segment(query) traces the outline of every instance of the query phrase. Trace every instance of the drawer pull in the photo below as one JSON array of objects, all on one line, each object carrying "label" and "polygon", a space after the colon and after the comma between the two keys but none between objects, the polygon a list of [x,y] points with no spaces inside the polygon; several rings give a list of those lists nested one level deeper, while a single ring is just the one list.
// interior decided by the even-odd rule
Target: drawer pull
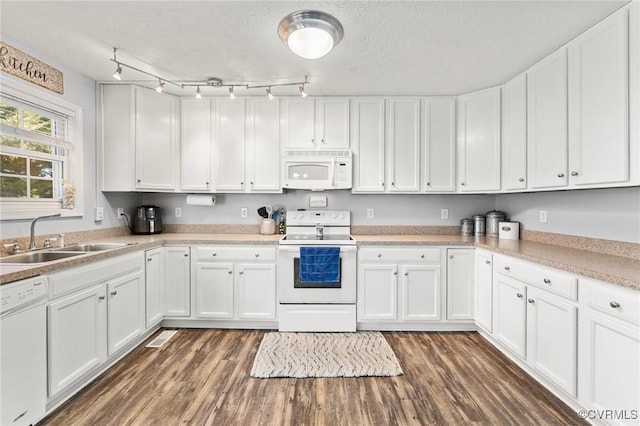
[{"label": "drawer pull", "polygon": [[547,278],[544,278],[543,281],[545,284],[550,284],[551,282],[551,280]]},{"label": "drawer pull", "polygon": [[98,299],[100,300],[104,300],[105,298],[105,296],[99,296]]},{"label": "drawer pull", "polygon": [[517,293],[517,297],[519,298],[523,298],[523,294],[521,293]]},{"label": "drawer pull", "polygon": [[508,266],[504,266],[504,270],[506,271],[510,271],[510,267]]},{"label": "drawer pull", "polygon": [[212,253],[212,255],[214,258],[217,254],[218,253]]},{"label": "drawer pull", "polygon": [[530,298],[528,299],[528,303],[532,304],[536,301],[534,299]]},{"label": "drawer pull", "polygon": [[612,301],[609,303],[610,307],[615,309],[620,307],[620,304],[614,301]]},{"label": "drawer pull", "polygon": [[492,263],[488,260],[486,260],[485,263],[489,265],[490,264]]}]

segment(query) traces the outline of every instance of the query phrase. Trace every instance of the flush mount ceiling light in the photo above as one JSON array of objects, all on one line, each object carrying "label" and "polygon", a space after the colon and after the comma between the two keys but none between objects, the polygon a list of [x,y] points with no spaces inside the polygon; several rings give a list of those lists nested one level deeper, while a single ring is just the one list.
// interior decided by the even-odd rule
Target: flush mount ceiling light
[{"label": "flush mount ceiling light", "polygon": [[307,59],[317,59],[329,53],[341,40],[344,34],[343,28],[340,22],[333,16],[321,11],[305,10],[292,13],[281,20],[278,27],[278,33],[282,41],[297,55]]},{"label": "flush mount ceiling light", "polygon": [[120,80],[124,67],[138,72],[158,80],[158,85],[155,90],[159,93],[163,92],[166,82],[181,89],[189,87],[196,87],[195,98],[201,98],[203,94],[201,87],[216,88],[229,87],[229,98],[235,99],[234,87],[243,87],[246,89],[261,89],[268,88],[271,95],[270,100],[274,96],[271,92],[271,87],[297,86],[302,87],[310,82],[306,75],[303,81],[299,79],[287,82],[273,82],[267,83],[245,82],[240,81],[234,82],[227,82],[215,77],[211,77],[206,80],[199,80],[195,81],[189,80],[179,80],[175,81],[144,70],[117,59],[117,48],[113,47],[113,58],[109,60],[115,63],[117,67],[116,71],[113,75],[113,79]]}]

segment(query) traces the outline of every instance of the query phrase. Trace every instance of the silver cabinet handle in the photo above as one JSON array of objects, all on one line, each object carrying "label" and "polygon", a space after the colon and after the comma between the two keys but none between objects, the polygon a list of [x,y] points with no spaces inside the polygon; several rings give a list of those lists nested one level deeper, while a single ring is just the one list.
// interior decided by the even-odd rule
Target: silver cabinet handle
[{"label": "silver cabinet handle", "polygon": [[380,253],[376,255],[378,256],[376,257],[381,258],[382,255]]},{"label": "silver cabinet handle", "polygon": [[395,186],[395,182],[391,182],[391,185],[394,186]]},{"label": "silver cabinet handle", "polygon": [[245,271],[239,271],[239,273],[241,276],[244,272]]},{"label": "silver cabinet handle", "polygon": [[519,182],[524,182],[525,179],[521,177],[521,178],[518,179]]},{"label": "silver cabinet handle", "polygon": [[424,259],[425,257],[424,253],[423,255],[422,253],[421,258]]},{"label": "silver cabinet handle", "polygon": [[430,186],[430,182],[426,182],[426,186]]},{"label": "silver cabinet handle", "polygon": [[185,253],[184,256],[185,257],[189,257],[189,254]]},{"label": "silver cabinet handle", "polygon": [[394,271],[393,274],[396,275],[399,273],[396,271]]},{"label": "silver cabinet handle", "polygon": [[465,182],[461,182],[461,186],[465,186]]},{"label": "silver cabinet handle", "polygon": [[490,264],[492,263],[488,260],[486,260],[485,263],[489,265]]},{"label": "silver cabinet handle", "polygon": [[449,255],[449,259],[453,259],[453,255]]},{"label": "silver cabinet handle", "polygon": [[550,284],[551,282],[551,280],[547,278],[544,278],[543,281],[545,284]]},{"label": "silver cabinet handle", "polygon": [[137,183],[141,183],[141,179],[137,179]]},{"label": "silver cabinet handle", "polygon": [[510,271],[510,267],[508,266],[504,266],[504,270],[506,271]]},{"label": "silver cabinet handle", "polygon": [[615,309],[620,307],[620,304],[618,302],[612,301],[609,303],[610,307]]},{"label": "silver cabinet handle", "polygon": [[517,297],[519,298],[523,298],[523,294],[521,293],[517,293]]},{"label": "silver cabinet handle", "polygon": [[148,258],[147,261],[147,262],[151,262],[152,260],[152,258]]},{"label": "silver cabinet handle", "polygon": [[228,274],[232,274],[234,272],[232,270],[228,270]]},{"label": "silver cabinet handle", "polygon": [[558,175],[556,175],[560,178],[562,178],[566,175],[563,173],[558,173]]},{"label": "silver cabinet handle", "polygon": [[579,173],[576,171],[572,171],[571,174],[571,176],[578,176]]},{"label": "silver cabinet handle", "polygon": [[322,144],[326,143],[325,142],[324,138],[322,138],[321,141]]},{"label": "silver cabinet handle", "polygon": [[218,253],[212,253],[212,255],[214,258],[217,254]]},{"label": "silver cabinet handle", "polygon": [[528,303],[533,304],[535,302],[534,299],[530,298],[528,299]]},{"label": "silver cabinet handle", "polygon": [[100,300],[104,300],[105,298],[105,296],[99,296],[98,299]]},{"label": "silver cabinet handle", "polygon": [[410,273],[406,272],[405,271],[404,276],[408,276],[408,274]]},{"label": "silver cabinet handle", "polygon": [[113,297],[114,296],[117,295],[117,291],[115,290],[110,293]]},{"label": "silver cabinet handle", "polygon": [[256,258],[260,256],[259,252],[258,254],[257,252],[255,255]]}]

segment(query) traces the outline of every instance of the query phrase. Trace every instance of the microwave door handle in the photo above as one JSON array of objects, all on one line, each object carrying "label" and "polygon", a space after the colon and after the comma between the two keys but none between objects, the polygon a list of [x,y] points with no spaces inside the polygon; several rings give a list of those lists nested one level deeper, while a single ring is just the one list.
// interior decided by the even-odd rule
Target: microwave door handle
[{"label": "microwave door handle", "polygon": [[329,187],[332,188],[335,186],[334,178],[335,168],[336,159],[331,159],[330,163],[329,174]]}]

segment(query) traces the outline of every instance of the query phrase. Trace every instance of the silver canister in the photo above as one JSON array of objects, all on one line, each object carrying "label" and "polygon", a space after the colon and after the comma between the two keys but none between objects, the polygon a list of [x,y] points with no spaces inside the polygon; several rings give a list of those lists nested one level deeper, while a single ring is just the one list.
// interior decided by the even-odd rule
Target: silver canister
[{"label": "silver canister", "polygon": [[465,236],[465,235],[469,236],[473,235],[474,231],[474,225],[473,220],[468,218],[465,218],[461,220],[461,235]]},{"label": "silver canister", "polygon": [[493,210],[486,213],[486,237],[499,237],[499,223],[506,221],[506,213],[499,211]]},{"label": "silver canister", "polygon": [[474,215],[472,217],[474,224],[474,235],[477,236],[484,236],[485,234],[485,216],[483,215]]}]

